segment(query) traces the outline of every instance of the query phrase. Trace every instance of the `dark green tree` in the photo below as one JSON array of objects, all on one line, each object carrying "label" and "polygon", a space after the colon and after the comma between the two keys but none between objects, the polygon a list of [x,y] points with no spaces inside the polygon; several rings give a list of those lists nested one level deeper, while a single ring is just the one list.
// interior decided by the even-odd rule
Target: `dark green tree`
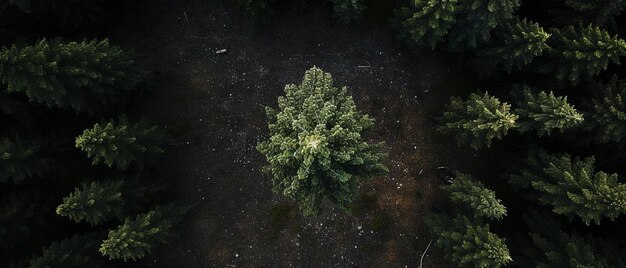
[{"label": "dark green tree", "polygon": [[13,140],[6,138],[0,138],[0,182],[4,183],[11,181],[15,183],[20,183],[28,178],[41,176],[47,167],[46,161],[38,156],[37,154],[39,147],[35,142],[28,142],[17,137]]},{"label": "dark green tree", "polygon": [[551,0],[553,1],[546,1],[551,3],[553,7],[549,10],[554,21],[563,25],[570,25],[582,22],[589,23],[600,26],[607,26],[614,27],[615,25],[614,17],[618,16],[626,7],[626,1],[622,0]]},{"label": "dark green tree", "polygon": [[523,98],[518,102],[518,107],[514,112],[520,116],[519,125],[519,131],[536,131],[539,136],[549,135],[553,129],[558,129],[562,132],[563,130],[572,128],[580,125],[583,121],[583,115],[577,111],[574,107],[567,102],[567,97],[556,96],[551,92],[547,93],[543,91],[534,94],[528,87],[524,87],[522,92]]},{"label": "dark green tree", "polygon": [[504,266],[512,261],[509,251],[504,239],[489,231],[489,225],[477,224],[471,221],[467,217],[457,215],[454,219],[447,215],[437,214],[433,214],[428,217],[426,222],[430,229],[432,234],[437,237],[435,241],[435,245],[444,251],[446,255],[453,262],[461,267],[479,267],[483,268],[498,267]]},{"label": "dark green tree", "polygon": [[129,209],[133,208],[132,204],[136,203],[136,199],[143,197],[142,193],[146,191],[134,181],[130,180],[118,179],[114,180],[96,181],[89,184],[85,182],[80,189],[76,187],[75,191],[63,199],[63,203],[56,208],[56,214],[65,216],[77,222],[85,221],[93,225],[98,225],[110,219],[124,219],[126,213]]},{"label": "dark green tree", "polygon": [[20,193],[15,192],[4,195],[0,203],[0,252],[10,249],[19,248],[32,237],[37,230],[41,230],[46,225],[46,221],[41,217],[46,211],[39,203],[37,196],[25,193]]},{"label": "dark green tree", "polygon": [[445,37],[456,22],[456,15],[459,11],[457,0],[417,0],[412,2],[412,6],[402,8],[396,11],[396,20],[395,24],[400,38],[405,41],[410,45],[421,46],[429,46],[434,49],[438,43],[445,41]]},{"label": "dark green tree", "polygon": [[457,172],[453,183],[443,188],[449,192],[452,201],[467,205],[473,212],[477,218],[482,217],[499,220],[503,218],[506,214],[506,207],[501,204],[501,200],[497,199],[494,191],[488,189],[485,185],[478,181],[476,181],[469,175]]},{"label": "dark green tree", "polygon": [[442,120],[443,125],[437,128],[438,131],[453,137],[458,141],[459,145],[468,144],[473,148],[477,150],[483,147],[490,147],[492,139],[496,138],[500,139],[507,134],[509,129],[516,127],[518,116],[512,113],[509,104],[500,102],[496,97],[489,95],[487,92],[483,95],[472,93],[467,101],[463,101],[461,98],[453,97],[444,114]]},{"label": "dark green tree", "polygon": [[549,155],[544,149],[531,152],[526,162],[526,168],[521,169],[518,173],[511,176],[511,183],[520,188],[532,190],[531,197],[546,205],[552,206],[555,213],[570,216],[578,216],[588,225],[592,221],[599,225],[602,215],[612,219],[626,212],[626,184],[618,182],[618,174],[608,174],[604,172],[595,172],[594,164],[595,160],[591,157],[580,160],[567,154],[555,155]]},{"label": "dark green tree", "polygon": [[501,23],[503,23],[513,18],[513,13],[519,5],[519,0],[464,0],[459,2],[457,18],[455,26],[452,27],[448,37],[448,46],[457,49],[462,49],[467,47],[474,48],[479,44],[489,40],[492,30]]},{"label": "dark green tree", "polygon": [[587,125],[589,129],[597,133],[597,139],[602,142],[621,142],[626,135],[626,99],[626,84],[618,79],[614,76],[608,84],[604,85],[596,84],[602,90],[598,97],[593,98],[593,108],[590,114],[592,120]]},{"label": "dark green tree", "polygon": [[333,4],[333,8],[336,16],[342,23],[346,24],[358,17],[363,11],[366,7],[362,0],[331,0]]},{"label": "dark green tree", "polygon": [[109,232],[107,239],[102,242],[99,251],[110,259],[135,260],[143,258],[146,254],[150,253],[152,248],[158,245],[167,243],[174,235],[174,229],[176,224],[182,219],[188,208],[178,206],[170,204],[170,205],[157,207],[149,212],[144,214],[137,215],[134,219],[130,217],[126,218],[125,222],[116,229]]},{"label": "dark green tree", "polygon": [[341,208],[346,208],[353,200],[358,184],[366,178],[387,172],[387,168],[381,163],[386,155],[382,151],[383,144],[369,144],[363,140],[362,133],[373,127],[373,119],[358,112],[354,102],[346,87],[340,88],[334,86],[332,76],[316,67],[307,71],[301,85],[286,85],[285,95],[278,98],[279,111],[266,107],[271,138],[258,144],[257,148],[267,159],[268,163],[263,170],[273,178],[273,190],[297,201],[306,215],[315,214],[320,210],[323,200],[327,199]]},{"label": "dark green tree", "polygon": [[97,253],[99,241],[98,236],[93,234],[84,234],[82,235],[76,235],[70,238],[67,238],[59,242],[54,242],[48,247],[43,249],[42,254],[33,258],[30,262],[30,268],[73,267],[77,268],[88,267],[102,267],[102,261],[97,258]]},{"label": "dark green tree", "polygon": [[586,27],[580,26],[576,27],[570,26],[566,27],[561,30],[557,29],[552,29],[549,44],[552,48],[548,54],[556,64],[545,64],[539,69],[544,72],[555,73],[558,80],[564,82],[568,82],[574,85],[578,84],[582,78],[589,78],[598,75],[601,71],[606,69],[611,62],[616,64],[620,63],[619,57],[626,56],[626,42],[616,35],[612,36],[606,31],[594,26],[590,25]]},{"label": "dark green tree", "polygon": [[544,54],[549,48],[546,42],[550,36],[545,30],[536,23],[529,22],[525,19],[523,20],[516,19],[508,21],[494,32],[500,41],[497,45],[482,49],[478,53],[481,60],[485,62],[481,67],[480,71],[489,75],[492,73],[493,69],[502,68],[509,73],[513,71],[518,70],[532,62],[535,58]]},{"label": "dark green tree", "polygon": [[93,111],[106,105],[116,104],[119,100],[121,93],[133,90],[141,79],[140,72],[134,67],[131,55],[122,51],[119,47],[111,46],[107,40],[100,41],[64,42],[57,39],[50,41],[43,39],[33,46],[4,48],[0,52],[0,80],[8,86],[8,92],[24,92],[33,101],[44,103],[52,107],[71,107],[79,111]]},{"label": "dark green tree", "polygon": [[162,146],[166,139],[166,135],[162,127],[156,126],[150,126],[146,122],[142,121],[136,124],[131,124],[125,116],[121,116],[117,121],[112,120],[107,123],[95,124],[93,128],[85,130],[82,134],[76,138],[76,147],[87,153],[90,158],[93,158],[93,165],[103,162],[110,167],[115,166],[122,170],[126,170],[131,163],[136,163],[140,168],[143,167],[144,159],[148,156],[163,153]]}]

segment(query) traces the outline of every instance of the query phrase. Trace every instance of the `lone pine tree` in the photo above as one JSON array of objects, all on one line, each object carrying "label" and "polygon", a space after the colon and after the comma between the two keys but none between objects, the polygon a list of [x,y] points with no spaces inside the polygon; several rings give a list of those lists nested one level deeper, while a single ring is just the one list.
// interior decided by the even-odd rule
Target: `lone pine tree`
[{"label": "lone pine tree", "polygon": [[97,252],[99,241],[98,236],[93,234],[83,234],[64,239],[59,242],[54,242],[48,247],[43,249],[42,254],[33,258],[30,262],[30,268],[39,268],[62,267],[74,268],[91,267],[102,267],[102,261],[97,259],[98,252]]},{"label": "lone pine tree", "polygon": [[552,37],[548,40],[551,48],[549,55],[556,63],[543,65],[540,69],[544,72],[555,73],[558,80],[576,85],[580,82],[581,78],[589,78],[598,75],[601,71],[606,69],[611,62],[616,64],[620,63],[619,57],[626,56],[626,42],[616,35],[612,36],[606,31],[594,26],[590,25],[585,27],[581,26],[576,27],[570,26],[563,28],[562,30],[556,29],[551,30]]},{"label": "lone pine tree", "polygon": [[468,144],[473,148],[477,150],[483,147],[490,147],[492,139],[496,138],[500,139],[507,134],[509,129],[516,127],[518,116],[511,112],[511,107],[509,104],[500,102],[497,98],[486,93],[483,95],[472,93],[467,101],[463,101],[461,98],[453,97],[444,114],[442,120],[443,125],[437,128],[438,131],[453,137],[458,141],[459,145]]},{"label": "lone pine tree", "polygon": [[599,95],[600,96],[593,99],[593,110],[589,113],[594,120],[590,120],[588,127],[591,130],[596,131],[598,140],[602,142],[621,142],[626,135],[626,84],[622,81],[618,80],[615,75],[607,85],[595,85],[603,90]]},{"label": "lone pine tree", "polygon": [[435,241],[435,245],[443,250],[447,256],[453,262],[461,267],[468,267],[495,268],[504,266],[512,261],[509,251],[504,239],[489,231],[489,225],[485,224],[478,224],[471,221],[467,217],[457,215],[454,219],[447,215],[433,214],[428,217],[426,222],[433,235],[437,237]]},{"label": "lone pine tree", "polygon": [[485,185],[478,181],[476,181],[469,175],[457,172],[453,183],[443,188],[449,192],[452,201],[466,205],[471,209],[476,218],[484,217],[498,220],[503,218],[506,214],[506,207],[502,205],[500,200],[495,197],[495,192],[487,188]]},{"label": "lone pine tree", "polygon": [[126,170],[131,163],[136,163],[139,168],[143,167],[144,159],[152,155],[164,153],[162,147],[166,137],[164,130],[158,126],[151,126],[143,121],[132,125],[125,116],[121,116],[118,120],[112,120],[105,124],[95,124],[93,128],[85,130],[81,135],[76,138],[76,147],[87,153],[89,158],[93,158],[93,165],[103,162],[110,167],[115,166],[122,170]]},{"label": "lone pine tree", "polygon": [[158,207],[148,213],[137,215],[134,219],[130,217],[126,218],[125,222],[116,229],[109,232],[107,239],[102,242],[99,251],[110,259],[127,260],[135,260],[143,258],[146,254],[150,253],[152,248],[158,245],[167,243],[174,235],[174,225],[180,221],[188,209],[188,208],[178,206],[172,204]]},{"label": "lone pine tree", "polygon": [[577,111],[574,107],[567,102],[567,97],[556,96],[551,92],[547,93],[543,91],[534,94],[528,87],[524,87],[522,93],[522,98],[519,102],[515,113],[519,115],[519,131],[529,131],[533,130],[537,132],[538,136],[542,136],[549,135],[553,129],[558,129],[562,132],[563,130],[572,128],[580,125],[583,121],[583,115]]},{"label": "lone pine tree", "polygon": [[297,201],[306,215],[315,214],[321,209],[322,201],[326,199],[341,208],[346,208],[352,202],[358,184],[368,177],[387,172],[387,168],[381,163],[385,156],[382,152],[382,144],[370,144],[364,141],[361,134],[373,126],[373,119],[358,112],[354,102],[346,87],[340,88],[334,86],[332,76],[315,67],[305,73],[304,79],[300,85],[286,85],[285,95],[278,98],[279,109],[266,108],[269,123],[270,139],[259,143],[257,148],[267,159],[268,163],[263,170],[272,177],[273,190]]},{"label": "lone pine tree", "polygon": [[17,184],[22,182],[26,179],[32,177],[41,176],[46,167],[46,161],[37,156],[38,146],[33,142],[28,142],[17,137],[13,140],[6,138],[0,138],[0,182],[4,183],[11,181]]},{"label": "lone pine tree", "polygon": [[44,103],[52,107],[70,107],[80,111],[93,111],[106,105],[115,104],[117,98],[121,98],[120,93],[134,89],[141,78],[139,71],[133,66],[133,61],[130,54],[123,52],[119,47],[111,46],[107,40],[100,41],[64,42],[57,39],[50,41],[44,39],[32,46],[3,48],[0,52],[0,80],[6,84],[9,92],[24,92],[33,101]]},{"label": "lone pine tree", "polygon": [[595,172],[594,164],[595,160],[591,157],[580,160],[567,154],[557,155],[549,155],[545,150],[537,150],[530,153],[526,163],[526,168],[521,169],[519,173],[511,176],[511,183],[523,189],[532,190],[531,196],[543,204],[552,206],[555,213],[568,216],[578,216],[588,225],[592,221],[599,225],[602,215],[612,219],[626,212],[626,184],[618,182],[618,174],[609,174],[602,172]]}]

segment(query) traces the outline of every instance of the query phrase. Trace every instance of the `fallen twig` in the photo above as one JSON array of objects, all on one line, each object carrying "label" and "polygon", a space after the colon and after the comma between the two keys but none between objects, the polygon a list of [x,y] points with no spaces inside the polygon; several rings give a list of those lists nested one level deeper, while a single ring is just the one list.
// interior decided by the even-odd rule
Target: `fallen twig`
[{"label": "fallen twig", "polygon": [[420,263],[419,268],[422,268],[423,260],[424,257],[432,242],[432,239],[431,239],[423,253],[420,259]]}]

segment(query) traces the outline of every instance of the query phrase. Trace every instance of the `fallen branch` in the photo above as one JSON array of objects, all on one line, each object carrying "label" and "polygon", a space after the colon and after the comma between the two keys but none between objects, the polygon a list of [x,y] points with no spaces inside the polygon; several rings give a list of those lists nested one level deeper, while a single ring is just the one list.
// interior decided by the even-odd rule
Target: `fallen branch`
[{"label": "fallen branch", "polygon": [[423,253],[420,259],[420,263],[419,268],[422,268],[423,260],[424,257],[432,242],[432,239],[431,239]]}]

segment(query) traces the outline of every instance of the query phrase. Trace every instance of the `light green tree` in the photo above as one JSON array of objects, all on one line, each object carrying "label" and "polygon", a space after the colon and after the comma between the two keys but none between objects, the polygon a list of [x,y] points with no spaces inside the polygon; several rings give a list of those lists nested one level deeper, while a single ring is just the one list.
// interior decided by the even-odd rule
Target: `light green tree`
[{"label": "light green tree", "polygon": [[536,131],[539,136],[549,135],[553,129],[557,129],[561,131],[578,126],[583,122],[583,115],[577,111],[574,107],[567,102],[567,97],[556,96],[551,92],[547,93],[543,91],[534,94],[528,87],[523,87],[522,96],[515,111],[520,117],[519,124],[519,131]]},{"label": "light green tree", "polygon": [[258,143],[257,149],[267,158],[268,163],[263,170],[272,177],[274,191],[297,201],[305,215],[316,214],[320,209],[324,199],[341,208],[347,208],[352,201],[359,183],[369,177],[387,172],[387,168],[381,163],[386,156],[382,151],[383,144],[371,144],[364,141],[362,134],[373,126],[373,120],[366,115],[359,113],[352,98],[345,87],[339,88],[333,85],[332,75],[314,67],[305,73],[304,79],[300,85],[286,85],[285,95],[278,98],[278,110],[266,108],[269,124],[270,139]]},{"label": "light green tree", "polygon": [[501,204],[501,200],[497,199],[494,191],[488,189],[485,185],[478,181],[476,181],[469,175],[457,172],[453,183],[443,188],[449,192],[452,201],[467,205],[473,212],[477,218],[484,217],[498,220],[503,218],[506,214],[506,207]]}]

